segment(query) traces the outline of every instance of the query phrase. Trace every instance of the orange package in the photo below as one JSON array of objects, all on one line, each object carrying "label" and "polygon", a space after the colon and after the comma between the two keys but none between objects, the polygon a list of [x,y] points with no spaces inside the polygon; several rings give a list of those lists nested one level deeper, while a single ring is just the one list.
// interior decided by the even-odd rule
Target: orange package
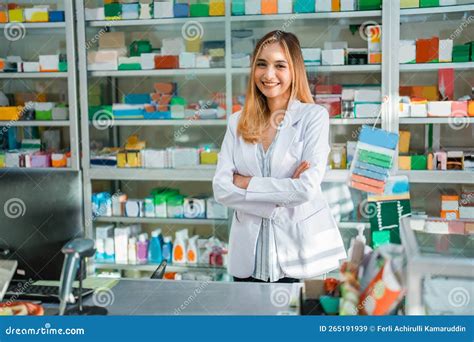
[{"label": "orange package", "polygon": [[6,11],[0,11],[0,23],[8,23],[8,12]]},{"label": "orange package", "polygon": [[469,101],[468,106],[468,116],[474,117],[474,101]]},{"label": "orange package", "polygon": [[178,69],[179,67],[179,56],[175,56],[169,55],[167,56],[155,56],[155,69]]},{"label": "orange package", "polygon": [[332,11],[335,12],[339,12],[340,10],[340,0],[332,0]]},{"label": "orange package", "polygon": [[261,0],[261,14],[276,14],[278,11],[278,5],[277,0]]},{"label": "orange package", "polygon": [[418,39],[416,42],[416,63],[424,63],[437,62],[439,57],[439,37],[434,37],[427,39]]}]

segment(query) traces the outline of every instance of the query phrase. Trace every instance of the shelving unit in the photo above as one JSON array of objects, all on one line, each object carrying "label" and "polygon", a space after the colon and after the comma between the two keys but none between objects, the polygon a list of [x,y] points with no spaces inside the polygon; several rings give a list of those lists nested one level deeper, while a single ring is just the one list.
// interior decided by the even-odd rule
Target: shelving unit
[{"label": "shelving unit", "polygon": [[[74,15],[74,2],[66,0],[61,0],[57,3],[62,3],[65,11],[65,22],[27,23],[20,23],[26,34],[32,33],[39,35],[47,35],[52,31],[64,31],[66,44],[67,62],[68,67],[67,72],[10,73],[0,72],[0,82],[13,82],[30,79],[39,80],[50,80],[59,79],[67,85],[67,98],[69,114],[69,120],[53,121],[1,121],[0,126],[13,127],[66,127],[68,130],[69,142],[69,146],[71,153],[71,168],[47,168],[47,170],[54,172],[59,172],[71,170],[80,171],[81,169],[79,153],[79,126],[78,105],[76,55],[76,23]],[[11,23],[0,24],[0,31],[6,29]],[[11,44],[21,44],[22,39],[11,42]],[[22,169],[29,172],[33,169]],[[46,49],[42,53],[47,53]]]},{"label": "shelving unit", "polygon": [[[452,68],[459,72],[471,72],[474,68],[474,63],[399,64],[398,49],[391,49],[397,46],[400,39],[400,24],[404,22],[414,23],[425,20],[437,19],[445,14],[457,16],[474,13],[474,5],[411,9],[399,9],[399,1],[383,0],[382,11],[364,11],[329,13],[293,14],[246,16],[231,16],[231,2],[226,0],[226,15],[222,17],[100,21],[84,21],[84,2],[76,0],[78,26],[79,72],[81,101],[82,163],[84,178],[84,192],[86,231],[87,236],[93,237],[93,227],[91,205],[92,181],[113,181],[116,189],[120,182],[132,181],[136,182],[149,181],[210,183],[215,173],[215,167],[184,169],[138,169],[90,168],[90,130],[93,123],[88,120],[88,85],[104,78],[115,87],[120,79],[157,79],[173,77],[186,78],[201,78],[221,76],[225,79],[226,108],[232,108],[232,100],[236,81],[243,82],[250,72],[249,68],[232,68],[232,52],[231,33],[233,28],[261,25],[268,31],[275,29],[282,29],[282,22],[303,22],[307,26],[322,20],[336,26],[352,23],[377,22],[382,23],[383,50],[382,65],[356,65],[307,67],[307,73],[338,77],[364,75],[373,75],[380,76],[382,85],[382,97],[388,97],[388,102],[384,104],[380,119],[372,118],[330,119],[332,134],[340,129],[352,130],[361,125],[376,125],[393,132],[398,132],[400,125],[450,125],[452,118],[398,118],[398,93],[401,74],[437,72],[441,68]],[[87,40],[86,30],[93,28],[106,28],[111,31],[123,29],[128,33],[132,29],[153,31],[160,30],[180,29],[188,20],[195,20],[203,24],[222,24],[225,40],[225,68],[205,69],[152,70],[126,71],[87,71],[87,62],[85,44]],[[110,127],[114,142],[118,143],[116,128],[123,127],[167,129],[190,126],[195,128],[204,127],[219,129],[225,132],[226,120],[112,120]],[[394,170],[394,174],[407,175],[411,183],[430,184],[434,183],[459,184],[461,178],[463,184],[474,184],[473,173],[450,171],[402,171]],[[226,220],[199,220],[144,218],[99,217],[95,222],[209,225],[224,225],[230,223]],[[141,270],[154,270],[156,265],[113,265],[104,263],[95,265],[96,269]],[[324,182],[347,182],[348,170],[327,170]],[[340,228],[353,227],[353,223],[341,223]],[[467,123],[474,124],[474,118],[466,118]],[[232,114],[228,109],[227,118]],[[287,30],[293,31],[291,24]],[[112,98],[117,99],[116,94],[112,94]]]}]

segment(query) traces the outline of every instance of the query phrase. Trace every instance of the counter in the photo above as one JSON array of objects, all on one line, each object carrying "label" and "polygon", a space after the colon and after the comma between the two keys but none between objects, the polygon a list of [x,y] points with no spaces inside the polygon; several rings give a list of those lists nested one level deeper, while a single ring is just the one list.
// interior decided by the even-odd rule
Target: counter
[{"label": "counter", "polygon": [[[302,283],[292,284],[276,284],[232,282],[215,282],[179,281],[140,279],[136,280],[122,279],[110,290],[105,290],[85,299],[84,305],[94,305],[95,301],[108,309],[109,315],[271,315],[296,313],[296,308],[290,308],[290,298],[298,293]],[[57,312],[57,308],[47,304],[46,314],[53,315]]]}]

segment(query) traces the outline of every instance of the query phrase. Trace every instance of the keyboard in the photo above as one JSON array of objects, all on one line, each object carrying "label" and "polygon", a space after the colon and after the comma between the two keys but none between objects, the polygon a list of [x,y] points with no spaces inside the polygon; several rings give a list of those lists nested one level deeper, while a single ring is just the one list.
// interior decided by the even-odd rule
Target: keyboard
[{"label": "keyboard", "polygon": [[[4,299],[39,301],[47,303],[60,303],[59,294],[59,286],[31,285],[29,283],[11,282],[9,286],[5,295]],[[76,301],[78,300],[80,295],[83,298],[87,296],[92,294],[95,290],[88,288],[83,288],[81,293],[78,288],[73,288],[73,294]]]}]

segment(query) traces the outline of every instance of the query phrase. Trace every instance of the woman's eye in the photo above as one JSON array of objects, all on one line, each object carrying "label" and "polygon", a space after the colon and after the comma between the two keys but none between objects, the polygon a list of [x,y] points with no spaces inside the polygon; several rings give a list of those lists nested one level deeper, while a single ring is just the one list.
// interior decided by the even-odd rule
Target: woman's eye
[{"label": "woman's eye", "polygon": [[276,65],[278,66],[276,67],[281,69],[286,67],[283,65]]},{"label": "woman's eye", "polygon": [[257,63],[257,66],[260,67],[265,67],[265,63]]}]

